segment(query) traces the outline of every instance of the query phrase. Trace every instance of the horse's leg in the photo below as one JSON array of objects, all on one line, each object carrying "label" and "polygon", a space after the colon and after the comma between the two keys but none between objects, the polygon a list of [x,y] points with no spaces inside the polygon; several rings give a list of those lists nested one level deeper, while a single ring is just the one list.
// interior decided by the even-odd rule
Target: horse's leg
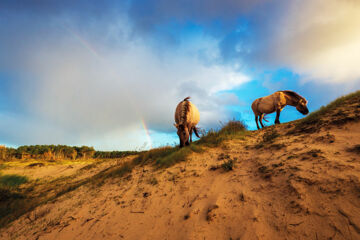
[{"label": "horse's leg", "polygon": [[262,127],[263,129],[264,127],[264,126],[262,122],[264,115],[264,113],[261,113],[260,118],[259,120]]},{"label": "horse's leg", "polygon": [[184,147],[183,143],[182,142],[180,137],[179,136],[180,146],[179,145],[180,148]]},{"label": "horse's leg", "polygon": [[255,120],[257,127],[258,131],[260,128],[258,122],[258,117],[260,116],[256,115],[255,116]]},{"label": "horse's leg", "polygon": [[276,110],[276,115],[275,124],[280,124],[280,123],[279,119],[281,110],[279,109]]},{"label": "horse's leg", "polygon": [[192,139],[193,127],[192,127],[189,132],[190,138],[190,142],[192,142]]}]

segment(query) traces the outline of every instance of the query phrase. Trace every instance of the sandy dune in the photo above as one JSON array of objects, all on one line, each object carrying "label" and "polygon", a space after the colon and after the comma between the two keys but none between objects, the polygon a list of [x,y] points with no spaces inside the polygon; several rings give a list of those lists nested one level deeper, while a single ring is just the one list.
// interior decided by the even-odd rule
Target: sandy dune
[{"label": "sandy dune", "polygon": [[[322,125],[313,130],[311,125],[299,130],[294,127],[296,123],[288,123],[253,132],[244,140],[230,140],[217,148],[209,148],[203,153],[193,153],[189,160],[166,169],[156,170],[149,166],[137,167],[129,174],[122,178],[111,179],[101,186],[85,185],[62,196],[52,203],[44,204],[0,230],[0,239],[272,239],[360,239],[360,154],[350,150],[360,143],[360,123],[357,119],[339,121],[346,115],[358,117],[360,107],[356,101],[350,113],[338,117],[336,113],[345,109],[334,111],[323,117]],[[272,142],[263,143],[263,135],[274,129],[281,135]],[[236,160],[235,169],[227,172],[217,166],[230,159]]]}]

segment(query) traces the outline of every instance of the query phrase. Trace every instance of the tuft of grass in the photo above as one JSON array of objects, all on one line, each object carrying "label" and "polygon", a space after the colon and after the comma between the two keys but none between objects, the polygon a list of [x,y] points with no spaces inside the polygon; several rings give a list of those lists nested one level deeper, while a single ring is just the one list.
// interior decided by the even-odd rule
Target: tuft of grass
[{"label": "tuft of grass", "polygon": [[227,123],[222,125],[222,127],[219,132],[220,135],[235,135],[241,132],[242,132],[246,131],[247,127],[242,121],[232,120],[228,122]]},{"label": "tuft of grass", "polygon": [[[276,138],[280,136],[280,134],[273,128],[271,128],[265,132],[262,138],[262,140],[255,145],[254,144],[255,149],[259,149],[263,147],[267,144],[273,143]],[[273,145],[275,145],[274,143]]]},{"label": "tuft of grass", "polygon": [[202,147],[197,144],[193,143],[188,146],[182,148],[176,147],[171,147],[169,146],[152,149],[148,151],[142,152],[133,160],[133,164],[142,166],[148,164],[152,164],[159,168],[164,168],[169,167],[181,161],[185,161],[190,154],[194,152],[198,153],[203,151]]},{"label": "tuft of grass", "polygon": [[139,154],[133,161],[134,164],[143,166],[147,164],[156,162],[157,160],[165,157],[179,150],[179,149],[175,147],[165,146],[167,147],[162,147],[153,149],[139,153]]},{"label": "tuft of grass", "polygon": [[270,143],[274,142],[275,139],[281,135],[273,128],[274,129],[270,129],[270,130],[265,132],[263,136],[263,142],[266,143]]},{"label": "tuft of grass", "polygon": [[222,164],[221,165],[222,169],[227,172],[233,170],[235,163],[235,161],[231,159],[227,161]]},{"label": "tuft of grass", "polygon": [[314,124],[315,123],[321,121],[321,117],[325,114],[329,112],[346,103],[346,101],[350,100],[354,98],[360,98],[360,90],[355,92],[338,98],[332,102],[325,106],[323,106],[318,110],[314,112],[313,112],[306,117],[300,120],[297,124],[297,126]]},{"label": "tuft of grass", "polygon": [[226,124],[222,124],[222,128],[220,130],[216,130],[212,129],[202,136],[200,140],[195,143],[197,144],[209,147],[216,147],[220,145],[224,140],[235,138],[243,138],[245,137],[247,132],[246,127],[246,125],[241,121],[232,120],[232,121],[227,122]]},{"label": "tuft of grass", "polygon": [[26,176],[22,176],[15,174],[11,174],[9,175],[1,175],[0,178],[0,187],[7,187],[12,188],[17,187],[24,183],[28,182],[28,178]]}]

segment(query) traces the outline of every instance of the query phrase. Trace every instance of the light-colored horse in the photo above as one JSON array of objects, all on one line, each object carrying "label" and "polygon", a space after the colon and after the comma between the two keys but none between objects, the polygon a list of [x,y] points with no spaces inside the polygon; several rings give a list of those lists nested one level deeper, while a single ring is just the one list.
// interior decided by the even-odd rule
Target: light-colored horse
[{"label": "light-colored horse", "polygon": [[301,113],[305,115],[309,113],[307,106],[308,101],[303,97],[292,91],[286,90],[284,91],[278,91],[268,96],[256,99],[252,104],[252,109],[255,115],[255,119],[258,129],[260,129],[258,122],[259,120],[262,127],[264,127],[262,121],[264,117],[264,114],[268,114],[272,113],[276,111],[276,115],[275,124],[279,124],[280,123],[279,119],[281,110],[287,105],[294,106]]},{"label": "light-colored horse", "polygon": [[192,142],[192,132],[194,131],[195,135],[200,138],[200,137],[197,131],[196,126],[198,123],[200,119],[200,115],[198,110],[196,106],[189,101],[190,97],[187,97],[177,105],[175,113],[175,123],[174,125],[177,129],[177,133],[179,137],[180,141],[180,147],[183,147],[185,145],[189,145],[189,135],[190,137],[190,142]]}]

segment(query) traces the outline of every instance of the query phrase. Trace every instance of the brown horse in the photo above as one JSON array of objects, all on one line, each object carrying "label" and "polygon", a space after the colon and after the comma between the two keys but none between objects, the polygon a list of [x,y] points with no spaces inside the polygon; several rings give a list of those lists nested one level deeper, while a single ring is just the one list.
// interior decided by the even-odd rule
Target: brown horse
[{"label": "brown horse", "polygon": [[196,126],[200,119],[200,115],[198,110],[194,104],[193,104],[189,101],[190,97],[187,97],[177,105],[175,113],[175,122],[177,122],[173,125],[177,128],[177,133],[179,137],[180,141],[180,147],[183,147],[185,145],[189,145],[189,135],[190,137],[190,142],[192,142],[192,132],[194,131],[196,136],[200,138],[200,137],[197,131]]},{"label": "brown horse", "polygon": [[255,119],[258,129],[260,129],[258,122],[259,120],[262,127],[264,127],[262,122],[264,114],[268,114],[272,113],[276,111],[276,115],[275,124],[279,124],[280,123],[279,119],[281,110],[287,105],[294,106],[301,113],[305,115],[309,113],[307,106],[308,101],[303,97],[292,91],[287,90],[283,91],[278,91],[268,96],[256,99],[252,104],[252,109],[255,115]]}]

